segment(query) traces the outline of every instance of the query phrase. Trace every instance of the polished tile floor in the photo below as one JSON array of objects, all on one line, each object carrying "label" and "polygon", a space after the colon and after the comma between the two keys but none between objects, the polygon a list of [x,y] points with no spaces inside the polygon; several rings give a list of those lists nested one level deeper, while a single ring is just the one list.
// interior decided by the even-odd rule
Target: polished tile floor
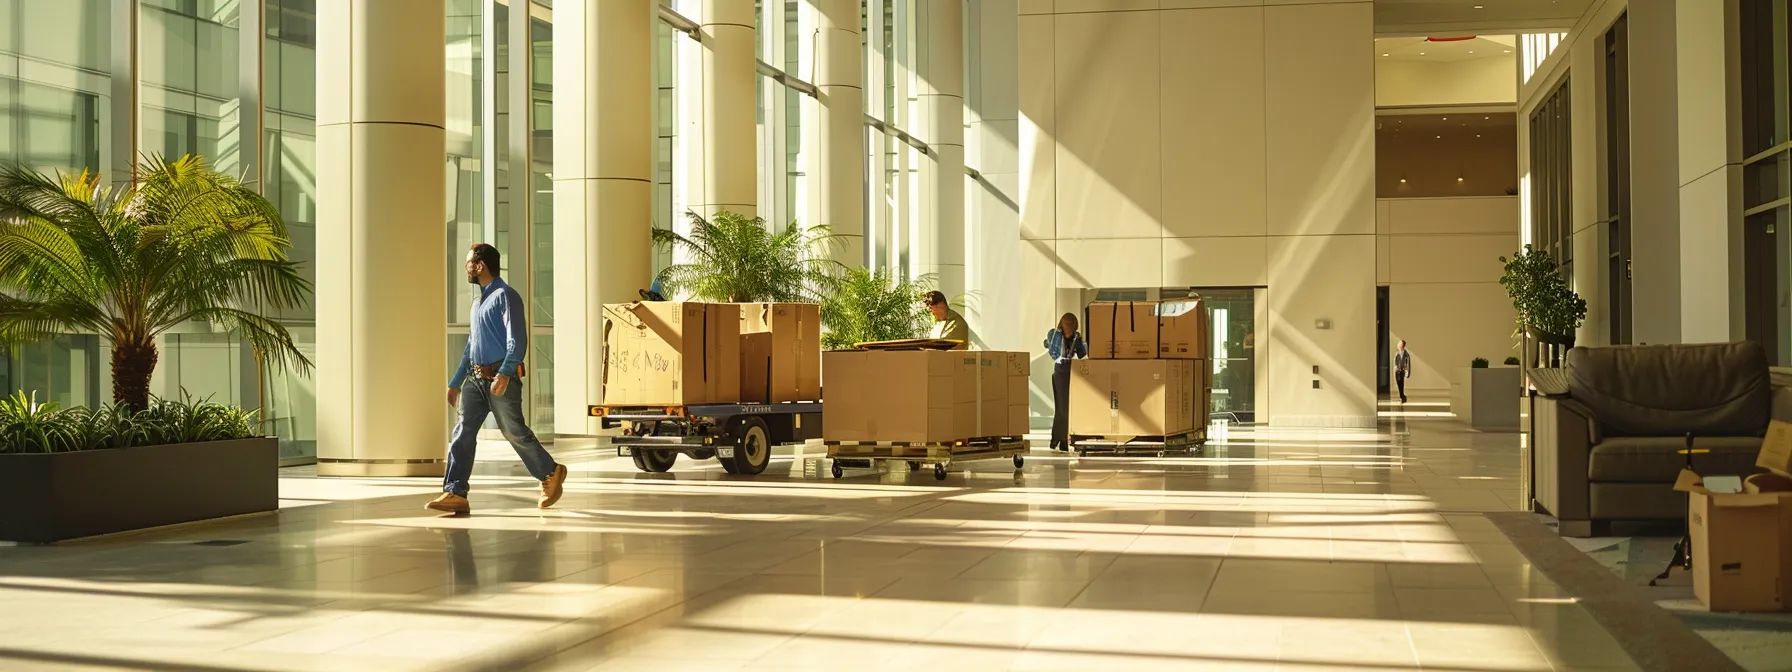
[{"label": "polished tile floor", "polygon": [[381,670],[628,670],[798,669],[1055,670],[1624,670],[1637,668],[1582,608],[1535,570],[1481,514],[1512,509],[1520,501],[1518,436],[1473,433],[1416,409],[1376,431],[1233,430],[1197,458],[1068,458],[1037,451],[1018,475],[1005,460],[963,465],[941,483],[925,470],[806,481],[799,457],[784,456],[753,480],[726,476],[714,463],[681,461],[672,473],[648,475],[590,446],[558,446],[574,474],[564,501],[548,512],[533,508],[533,489],[505,446],[487,446],[470,518],[439,518],[420,509],[437,489],[425,480],[320,480],[289,469],[279,514],[53,547],[0,547],[0,669]]}]

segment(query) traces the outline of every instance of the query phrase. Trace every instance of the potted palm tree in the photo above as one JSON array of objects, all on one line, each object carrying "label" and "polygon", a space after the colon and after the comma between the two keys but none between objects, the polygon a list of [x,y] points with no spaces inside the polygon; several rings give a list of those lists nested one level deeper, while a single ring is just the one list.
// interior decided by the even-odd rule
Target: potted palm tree
[{"label": "potted palm tree", "polygon": [[884,270],[873,271],[862,268],[855,268],[845,273],[836,285],[836,291],[821,304],[821,321],[828,331],[822,335],[822,346],[828,350],[848,349],[859,343],[922,337],[932,319],[919,298],[934,286],[932,275],[911,279],[894,276]]},{"label": "potted palm tree", "polygon": [[[267,200],[239,180],[211,169],[201,157],[189,156],[169,161],[151,157],[131,184],[109,188],[90,172],[49,177],[22,166],[0,167],[0,343],[16,346],[68,331],[97,333],[112,345],[113,399],[108,417],[135,417],[158,412],[149,387],[158,359],[156,337],[181,324],[208,323],[244,337],[261,364],[309,372],[310,365],[280,322],[262,312],[303,306],[311,289],[286,254],[290,245],[282,218]],[[0,510],[53,510],[77,497],[84,517],[65,519],[51,536],[66,538],[277,509],[277,440],[195,431],[164,434],[173,441],[152,445],[140,440],[115,438],[85,442],[95,450],[57,451],[45,437],[39,450],[0,450],[0,491],[17,490],[36,500]],[[56,490],[74,483],[79,492]]]},{"label": "potted palm tree", "polygon": [[682,294],[701,301],[735,303],[768,302],[793,303],[816,303],[831,289],[844,267],[827,253],[837,238],[825,227],[801,228],[794,222],[775,232],[763,220],[725,211],[707,219],[694,212],[687,213],[692,225],[688,236],[668,229],[653,229],[654,245],[683,252],[691,261],[669,265],[659,273],[660,284],[667,294]]}]

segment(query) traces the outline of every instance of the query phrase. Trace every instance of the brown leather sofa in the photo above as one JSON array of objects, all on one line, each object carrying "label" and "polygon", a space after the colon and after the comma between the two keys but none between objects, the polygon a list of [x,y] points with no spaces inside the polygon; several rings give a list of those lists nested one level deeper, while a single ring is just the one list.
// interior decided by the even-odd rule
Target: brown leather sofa
[{"label": "brown leather sofa", "polygon": [[1792,407],[1792,393],[1774,387],[1764,351],[1755,343],[1700,345],[1622,346],[1571,349],[1563,369],[1533,371],[1531,378],[1540,393],[1535,406],[1534,456],[1536,503],[1559,520],[1561,535],[1579,537],[1608,535],[1611,521],[1684,519],[1687,513],[1687,497],[1671,487],[1688,458],[1676,452],[1684,447],[1687,433],[1695,435],[1695,447],[1711,451],[1691,458],[1695,469],[1704,474],[1746,474],[1752,471],[1767,426],[1777,407]]}]

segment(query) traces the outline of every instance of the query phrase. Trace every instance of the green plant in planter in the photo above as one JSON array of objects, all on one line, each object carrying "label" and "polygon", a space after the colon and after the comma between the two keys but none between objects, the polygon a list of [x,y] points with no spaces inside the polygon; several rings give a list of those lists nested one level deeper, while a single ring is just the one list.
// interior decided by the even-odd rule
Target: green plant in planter
[{"label": "green plant in planter", "polygon": [[1546,343],[1572,346],[1575,332],[1583,323],[1587,313],[1586,301],[1568,286],[1552,256],[1548,252],[1536,250],[1530,245],[1525,245],[1523,252],[1511,258],[1499,257],[1505,269],[1500,284],[1506,289],[1515,309],[1518,335],[1528,334]]},{"label": "green plant in planter", "polygon": [[817,302],[830,291],[844,267],[830,257],[830,246],[838,240],[826,227],[801,228],[793,222],[780,231],[772,231],[763,220],[723,211],[708,220],[691,211],[691,232],[687,237],[668,229],[653,229],[654,245],[685,252],[693,261],[668,266],[658,276],[668,296],[678,292],[706,302]]},{"label": "green plant in planter", "polygon": [[922,295],[933,287],[934,278],[930,275],[915,279],[897,277],[882,269],[873,271],[862,268],[848,270],[840,279],[835,292],[823,302],[820,309],[821,319],[826,331],[822,336],[822,347],[832,350],[851,348],[856,343],[921,337],[933,319],[921,302]]},{"label": "green plant in planter", "polygon": [[203,400],[196,402],[183,392],[183,401],[155,399],[147,410],[133,411],[125,404],[113,404],[93,409],[81,407],[59,409],[55,403],[36,404],[24,392],[15,392],[12,396],[0,399],[0,453],[47,453],[243,439],[255,436],[259,412],[222,405]]},{"label": "green plant in planter", "polygon": [[149,384],[158,359],[156,336],[181,324],[209,321],[247,339],[260,365],[290,366],[306,374],[311,366],[280,321],[259,311],[299,308],[308,300],[311,287],[286,255],[290,244],[282,218],[266,199],[239,180],[211,169],[201,157],[189,155],[175,160],[148,159],[131,185],[104,187],[98,175],[84,172],[52,179],[21,165],[0,168],[0,343],[18,346],[60,333],[98,333],[112,345],[113,399],[137,412],[150,407]]},{"label": "green plant in planter", "polygon": [[1489,368],[1489,360],[1478,357],[1471,360],[1471,368],[1478,369],[1484,369]]},{"label": "green plant in planter", "polygon": [[1504,360],[1503,364],[1507,366],[1519,366],[1521,362],[1518,357],[1514,356],[1509,356]]}]

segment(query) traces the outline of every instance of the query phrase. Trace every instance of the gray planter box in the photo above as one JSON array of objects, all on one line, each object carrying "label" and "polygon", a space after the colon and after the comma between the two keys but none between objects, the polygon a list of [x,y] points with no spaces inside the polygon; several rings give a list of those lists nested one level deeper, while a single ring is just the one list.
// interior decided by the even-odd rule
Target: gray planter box
[{"label": "gray planter box", "polygon": [[1475,429],[1484,431],[1515,432],[1520,430],[1519,416],[1522,370],[1514,366],[1482,369],[1464,368],[1458,369],[1456,378],[1452,383],[1451,410],[1458,418]]},{"label": "gray planter box", "polygon": [[275,437],[46,454],[0,454],[0,541],[46,543],[252,513],[278,510],[278,441]]}]

